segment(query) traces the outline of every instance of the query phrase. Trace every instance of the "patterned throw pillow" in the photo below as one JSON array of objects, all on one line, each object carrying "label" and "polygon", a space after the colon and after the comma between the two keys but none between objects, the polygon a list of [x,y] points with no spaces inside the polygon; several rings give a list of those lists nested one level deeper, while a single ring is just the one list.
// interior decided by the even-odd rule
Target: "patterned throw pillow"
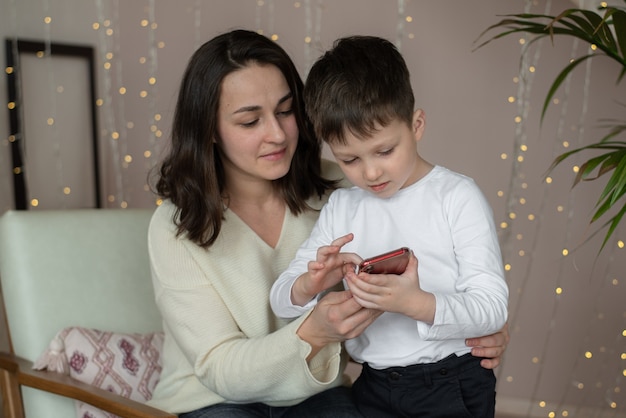
[{"label": "patterned throw pillow", "polygon": [[[46,369],[66,374],[78,380],[143,403],[151,399],[154,388],[158,382],[161,371],[160,355],[163,345],[163,333],[135,334],[124,334],[77,327],[70,327],[64,329],[57,334],[47,349],[34,364],[33,368],[40,370]],[[77,418],[112,418],[114,415],[76,400]]]}]

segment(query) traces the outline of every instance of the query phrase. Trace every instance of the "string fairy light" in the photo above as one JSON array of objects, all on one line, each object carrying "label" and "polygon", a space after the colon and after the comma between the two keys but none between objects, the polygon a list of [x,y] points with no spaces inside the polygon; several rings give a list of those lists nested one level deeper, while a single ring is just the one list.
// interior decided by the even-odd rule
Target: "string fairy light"
[{"label": "string fairy light", "polygon": [[[57,184],[63,173],[59,173],[61,156],[60,150],[61,150],[56,131],[53,127],[57,115],[56,102],[54,94],[49,94],[49,100],[50,104],[49,108],[50,110],[46,122],[51,140],[53,153],[55,157],[55,175]],[[51,44],[50,25],[51,19],[47,17],[43,19],[44,25],[44,50],[36,53],[37,59],[43,59],[46,67],[46,73],[48,80],[48,89],[50,93],[55,82],[54,71],[52,67],[51,54]],[[31,207],[38,207],[40,200],[36,196],[30,200]],[[49,5],[48,1],[44,1],[44,14],[49,14]],[[25,161],[25,165],[29,165],[28,162],[29,157],[27,151],[24,157]],[[26,177],[28,182],[29,173],[30,172],[26,171]],[[58,201],[58,195],[56,196]]]},{"label": "string fairy light", "polygon": [[[526,199],[521,193],[525,188],[525,173],[523,169],[523,160],[518,159],[527,145],[527,138],[526,123],[530,109],[530,98],[535,74],[528,71],[531,66],[535,67],[540,58],[542,41],[536,43],[531,65],[529,62],[529,44],[524,41],[521,45],[519,74],[513,81],[517,86],[516,99],[507,101],[516,105],[516,118],[514,128],[513,149],[511,157],[512,170],[509,184],[506,195],[505,208],[505,214],[514,213],[518,203],[522,199]],[[526,289],[530,281],[530,267],[533,263],[534,255],[538,240],[537,230],[539,222],[534,222],[535,229],[530,247],[524,251],[524,266],[519,259],[515,260],[509,258],[509,254],[514,254],[515,241],[513,233],[514,229],[514,219],[509,222],[502,222],[499,232],[499,238],[507,275],[507,281],[510,285],[513,266],[517,266],[516,272],[521,275],[521,282],[516,290],[517,298],[510,301],[509,323],[513,333],[516,331],[517,321],[524,300],[527,295]],[[525,0],[525,13],[529,13],[534,3],[530,0]],[[503,368],[495,370],[498,381],[502,381]],[[513,381],[513,376],[507,376],[505,381],[509,382]],[[551,1],[547,2],[545,10],[549,10]],[[508,159],[509,157],[503,153],[500,158]],[[530,408],[532,403],[528,403]]]},{"label": "string fairy light", "polygon": [[117,201],[123,201],[123,185],[122,174],[117,163],[120,154],[117,143],[117,134],[113,110],[113,94],[112,77],[110,73],[111,64],[110,61],[114,56],[111,45],[111,38],[107,36],[104,24],[106,20],[105,6],[102,0],[95,0],[97,20],[91,27],[98,32],[99,52],[103,70],[100,78],[101,82],[101,96],[97,101],[101,116],[102,121],[101,136],[104,140],[103,142],[109,145],[113,155],[111,169],[114,175],[114,192],[110,192],[108,187],[105,184],[106,199],[109,204],[113,204]]},{"label": "string fairy light", "polygon": [[324,9],[324,4],[323,0],[316,0],[316,6],[315,10],[316,14],[314,29],[314,40],[315,44],[319,45],[321,44],[322,24],[322,17]]},{"label": "string fairy light", "polygon": [[[533,74],[528,69],[536,66],[539,60],[541,51],[541,41],[539,41],[533,57],[532,64],[528,64],[528,43],[521,41],[520,68],[520,75],[513,80],[517,85],[516,99],[507,101],[517,104],[517,115],[515,118],[515,124],[512,159],[512,170],[505,208],[505,213],[511,213],[516,206],[520,198],[519,194],[525,175],[522,169],[522,161],[518,158],[523,147],[526,146],[527,138],[526,126],[525,122],[528,118],[530,107],[530,97],[532,90]],[[503,248],[503,253],[509,253],[509,248],[514,242],[511,238],[513,229],[511,224],[507,224],[507,228],[502,228],[499,232],[501,244]],[[533,5],[533,0],[525,0],[525,13],[529,12]],[[549,10],[551,0],[546,3],[546,10]]]},{"label": "string fairy light", "polygon": [[126,119],[125,95],[123,65],[122,60],[118,58],[121,56],[121,39],[122,34],[121,27],[117,22],[120,22],[119,0],[113,0],[113,6],[111,12],[111,19],[105,19],[104,24],[105,27],[104,32],[111,40],[111,47],[112,53],[107,52],[107,58],[112,57],[108,60],[112,62],[112,71],[107,72],[111,77],[115,77],[113,83],[120,87],[112,90],[117,92],[110,102],[110,111],[115,114],[113,118],[114,124],[111,128],[111,134],[108,138],[114,150],[113,165],[119,173],[119,180],[122,184],[122,190],[117,192],[117,198],[115,202],[118,207],[123,209],[127,208],[132,194],[128,192],[130,181],[128,173],[128,163],[125,158],[128,152],[128,133]]},{"label": "string fairy light", "polygon": [[[518,203],[525,202],[525,199],[515,193],[515,186],[516,182],[523,181],[524,176],[521,164],[524,160],[523,155],[514,153],[513,164],[514,168],[511,182],[509,201],[506,212],[511,221],[511,225],[507,224],[502,227],[507,229],[501,236],[501,241],[503,244],[503,255],[514,253],[508,249],[512,244],[511,236],[513,231],[512,225],[512,221],[516,218],[514,209]],[[544,195],[538,212],[539,216],[535,225],[535,231],[528,262],[526,264],[526,271],[523,277],[522,284],[517,302],[516,309],[510,317],[511,324],[515,330],[515,323],[517,317],[516,312],[522,305],[521,300],[527,293],[524,288],[529,281],[530,267],[533,261],[534,251],[537,246],[538,233],[545,209],[544,202],[547,202],[547,196],[548,188],[544,188]],[[554,319],[556,316],[557,305],[555,305],[552,315],[548,335],[544,342],[541,356],[533,358],[533,363],[539,365],[539,374],[536,378],[533,386],[534,390],[529,403],[527,414],[530,414],[532,406],[538,396],[537,392],[539,388],[539,384],[548,347],[555,324]],[[536,72],[538,57],[540,46],[537,46],[537,51],[533,65],[529,65],[522,61],[521,68],[528,69],[528,75],[521,75],[520,80],[528,83],[519,85],[518,92],[519,100],[509,96],[508,102],[513,103],[518,102],[518,109],[524,109],[522,101],[526,101],[531,91],[530,86],[531,79],[527,76]],[[516,142],[515,150],[519,150],[526,151],[524,144],[519,147],[516,145],[527,138],[524,131],[527,115],[523,111],[518,111],[518,115],[520,115],[516,121],[516,138],[521,140]],[[562,273],[559,273],[556,290],[557,302],[558,304],[558,298],[563,292],[563,287],[559,284],[562,280]],[[568,414],[567,408],[562,407],[564,403],[562,399],[557,406],[556,410],[562,410],[562,414]],[[569,241],[569,231],[571,231],[571,219],[568,225],[565,239],[565,243]],[[563,106],[561,116],[559,120],[562,127],[565,113],[565,106]],[[574,205],[575,194],[571,194],[569,205],[571,209]],[[518,251],[518,255],[526,255],[528,251]],[[567,98],[569,88],[566,82],[566,96]],[[501,158],[505,159],[509,157],[502,153]],[[583,99],[585,107],[587,102],[587,96]],[[562,134],[557,134],[556,138],[562,138]],[[549,3],[546,7],[547,14],[550,6]],[[512,375],[505,380],[512,381]],[[523,41],[519,43],[523,46],[527,43]],[[563,253],[564,258],[567,253],[566,248]],[[552,151],[555,156],[559,153]],[[565,260],[561,259],[561,266]],[[549,178],[546,184],[550,184]],[[585,120],[582,116],[580,120]],[[520,187],[519,182],[516,187]],[[582,111],[584,116],[585,110]]]},{"label": "string fairy light", "polygon": [[[567,206],[569,209],[566,224],[565,233],[562,239],[562,258],[558,265],[558,271],[555,285],[556,289],[550,316],[551,320],[547,335],[544,339],[541,350],[539,367],[535,382],[531,396],[531,402],[537,398],[538,387],[543,375],[546,356],[552,340],[554,330],[556,326],[555,318],[559,310],[562,291],[563,272],[565,264],[564,258],[568,256],[569,250],[565,248],[570,239],[573,210],[575,198],[575,191],[571,189],[568,198],[569,201]],[[560,153],[560,138],[562,138],[565,121],[568,110],[571,80],[571,76],[564,81],[564,97],[561,108],[555,137],[557,141],[553,141],[553,147],[552,154],[554,157]],[[545,203],[548,199],[549,187],[544,187],[541,207],[539,213],[542,214],[537,224],[541,225],[544,217]],[[574,41],[572,47],[571,52],[571,56],[575,56],[579,42]],[[561,409],[562,405],[558,405],[557,409]],[[536,230],[536,237],[539,235]],[[588,100],[587,96],[584,100]]]},{"label": "string fairy light", "polygon": [[277,40],[277,35],[275,34],[275,30],[274,19],[275,15],[274,0],[264,0],[267,4],[268,14],[268,29],[270,36],[273,40]]},{"label": "string fairy light", "polygon": [[[322,0],[308,0],[304,0],[305,29],[304,52],[304,58],[305,64],[304,73],[304,77],[306,77],[313,63],[313,56],[312,54],[313,48],[317,48],[321,47],[321,29],[324,6]],[[315,1],[314,12],[312,11],[313,7],[311,1]],[[299,7],[299,1],[295,4]]]},{"label": "string fairy light", "polygon": [[[602,298],[603,290],[607,290],[607,286],[615,286],[618,284],[615,279],[611,280],[611,276],[610,267],[618,255],[619,244],[609,249],[610,253],[608,261],[602,274],[603,279],[601,285],[595,289],[593,315],[590,315],[587,322],[586,331],[583,338],[576,347],[576,353],[584,353],[575,357],[575,362],[570,371],[569,379],[572,383],[563,394],[558,404],[558,409],[564,409],[565,399],[570,391],[575,390],[579,392],[585,388],[585,384],[576,378],[576,373],[583,359],[590,359],[594,356],[590,350],[584,351],[583,348],[591,346],[592,342],[590,338],[591,332],[595,327],[597,318],[602,318],[602,313],[600,308],[604,306]],[[605,397],[606,401],[610,408],[616,407],[618,403],[613,400],[613,394],[621,392],[621,381],[623,380],[618,369],[618,375],[613,386],[607,385]],[[604,355],[605,368],[611,354],[617,356],[619,349],[611,348],[608,354]],[[575,405],[569,408],[574,417],[578,415],[582,406]],[[618,343],[621,338],[618,332],[616,344],[611,347],[624,347],[624,344]],[[582,395],[580,404],[585,404],[585,398],[589,397]],[[621,359],[625,361],[626,357],[624,353],[619,353]],[[597,377],[600,373],[601,368],[598,368]],[[594,380],[599,380],[599,376]]]},{"label": "string fairy light", "polygon": [[[149,5],[149,17],[151,24],[148,34],[149,62],[148,70],[149,98],[148,104],[149,114],[148,126],[150,127],[148,133],[148,147],[144,152],[145,169],[148,170],[155,164],[152,157],[156,155],[155,150],[160,132],[158,128],[158,124],[160,120],[160,116],[157,111],[156,104],[156,99],[158,95],[157,70],[158,70],[158,52],[159,44],[156,38],[156,31],[158,27],[156,20],[156,13],[155,0],[150,0]],[[150,185],[144,184],[144,191],[150,192]]]},{"label": "string fairy light", "polygon": [[255,28],[256,28],[258,32],[262,34],[263,32],[261,28],[261,15],[262,9],[265,3],[264,0],[256,0],[255,19]]},{"label": "string fairy light", "polygon": [[402,51],[402,41],[404,29],[405,19],[405,0],[397,0],[397,12],[396,35],[396,39],[395,44],[399,51]]},{"label": "string fairy light", "polygon": [[[584,121],[587,115],[591,69],[592,60],[586,60],[585,77],[583,85],[583,93],[582,106],[578,126],[576,130],[578,133],[576,140],[577,146],[583,145],[584,131]],[[568,205],[570,209],[568,213],[564,239],[564,243],[570,241],[570,231],[574,212],[576,191],[572,189],[569,194]],[[568,101],[566,100],[562,107],[557,134],[557,140],[563,136],[565,114],[567,113]],[[580,387],[579,386],[568,386],[568,390],[564,391],[563,395],[558,404],[558,409],[563,409],[566,397],[572,387]],[[579,357],[576,357],[574,366],[571,370],[570,379],[572,382],[576,381],[575,374],[579,361]],[[578,39],[575,39],[572,46],[572,53],[570,58],[574,60],[578,46]],[[588,331],[583,339],[585,344],[579,343],[577,350],[578,353],[583,347],[589,343]],[[571,78],[571,74],[565,81],[568,94]],[[599,288],[596,298],[596,305],[594,308],[597,312],[599,292]],[[559,279],[562,279],[562,262],[559,271]]]},{"label": "string fairy light", "polygon": [[202,42],[201,32],[200,32],[202,21],[202,11],[201,7],[202,3],[202,0],[195,0],[194,3],[193,13],[194,17],[194,50],[198,49],[201,46]]},{"label": "string fairy light", "polygon": [[311,67],[312,63],[312,59],[311,50],[313,43],[313,28],[311,8],[311,0],[304,0],[305,29],[304,50],[304,59],[305,67],[304,72],[305,78],[308,73]]},{"label": "string fairy light", "polygon": [[[541,355],[533,357],[532,363],[538,365],[538,373],[535,378],[527,413],[531,417],[533,405],[539,405],[543,408],[547,407],[546,402],[536,400],[541,397],[539,391],[548,351],[556,325],[556,318],[560,306],[559,301],[566,290],[564,280],[564,267],[569,251],[563,244],[562,257],[558,265],[559,269],[556,279],[554,306],[549,316],[550,324],[546,338],[542,340]],[[515,187],[524,186],[518,181],[523,181],[524,175],[521,164],[524,160],[523,155],[514,153],[513,163],[514,167],[511,186],[508,190],[510,194],[506,212],[511,224],[503,222],[503,227],[508,229],[500,236],[503,244],[503,255],[507,257],[514,252],[509,249],[512,244],[511,236],[513,232],[512,226],[515,216],[516,202],[521,204],[525,199],[515,194]],[[585,384],[576,378],[579,357],[574,367],[570,369],[570,379],[571,383],[554,405],[550,405],[549,415],[556,416],[557,412],[564,416],[570,415],[577,416],[585,404],[585,400],[576,405],[566,405],[567,394],[573,390],[581,391],[588,388],[581,396],[577,394],[577,399],[584,399],[590,396],[591,391],[601,383],[600,371],[597,372],[597,385]],[[548,193],[548,187],[544,187],[544,196],[541,200],[535,225],[529,260],[526,264],[526,269],[518,295],[516,309],[510,316],[510,321],[514,331],[517,311],[522,306],[521,299],[528,295],[524,288],[530,280],[530,270],[538,241],[538,232],[544,216]],[[552,153],[554,157],[563,152],[557,147],[570,147],[569,141],[562,140],[570,86],[569,76],[562,86],[565,94],[563,100],[555,98],[553,103],[562,105],[556,137]],[[584,133],[583,124],[587,110],[589,98],[590,72],[591,60],[588,60],[583,87],[582,109],[579,119],[577,146],[581,146]],[[567,217],[562,243],[569,243],[573,229],[573,221],[574,209],[577,205],[575,190],[570,190],[566,213]],[[594,310],[598,314],[590,317],[585,341],[578,340],[579,348],[588,347],[589,337],[597,319],[603,317],[601,310],[603,304],[601,289],[596,289]],[[615,384],[605,390],[605,401],[608,407],[614,409],[618,407],[618,403],[614,399],[614,395],[621,392],[619,382],[623,377],[623,367],[619,372]],[[525,114],[516,121],[516,137],[525,138],[523,131],[527,118]],[[518,94],[520,100],[509,97],[509,103],[514,103],[527,98],[530,92],[530,85],[526,84],[522,95]],[[537,58],[534,65],[522,62],[521,67],[528,68],[528,73],[535,75],[537,68]],[[603,362],[608,365],[609,357],[603,353],[612,351],[604,346],[600,352]],[[608,270],[614,258],[613,254],[606,266],[605,278],[609,275]],[[513,376],[508,376],[504,381],[513,382]],[[546,186],[552,182],[549,176],[545,181]],[[518,251],[518,255],[526,255],[527,251]],[[529,81],[523,74],[520,80]],[[576,49],[576,41],[572,49],[572,55]],[[544,12],[549,15],[549,4]],[[503,153],[500,158],[509,158]],[[588,357],[593,357],[588,349]],[[564,212],[561,206],[557,211]],[[541,48],[538,42],[537,51]],[[613,252],[620,246],[616,245]],[[519,44],[525,45],[526,41]]]},{"label": "string fairy light", "polygon": [[[58,106],[56,86],[56,75],[52,60],[52,37],[51,33],[52,29],[52,18],[50,15],[50,6],[48,0],[44,0],[43,5],[44,19],[43,17],[44,39],[44,51],[35,55],[39,58],[44,59],[46,68],[49,103],[49,113],[46,118],[47,136],[52,145],[53,157],[55,165],[56,190],[62,191],[66,186],[64,182],[63,156],[64,151],[56,122],[58,115]],[[67,207],[67,200],[63,198],[63,193],[55,193],[56,202],[53,206],[61,208]],[[30,205],[36,208],[42,202],[35,196],[31,196]],[[52,203],[50,202],[43,202],[48,206]],[[30,173],[26,172],[27,179]],[[28,159],[28,155],[25,155],[25,159]]]}]

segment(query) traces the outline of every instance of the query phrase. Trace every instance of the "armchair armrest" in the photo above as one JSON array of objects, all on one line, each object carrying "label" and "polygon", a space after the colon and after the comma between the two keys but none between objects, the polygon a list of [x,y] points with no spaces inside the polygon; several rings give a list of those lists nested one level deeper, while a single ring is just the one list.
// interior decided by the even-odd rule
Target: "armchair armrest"
[{"label": "armchair armrest", "polygon": [[123,418],[176,418],[176,415],[165,412],[116,394],[76,380],[68,376],[54,372],[32,370],[32,362],[8,353],[0,353],[0,380],[4,402],[4,408],[5,416],[9,417],[24,418],[24,413],[21,399],[20,386],[26,386],[84,402]]}]

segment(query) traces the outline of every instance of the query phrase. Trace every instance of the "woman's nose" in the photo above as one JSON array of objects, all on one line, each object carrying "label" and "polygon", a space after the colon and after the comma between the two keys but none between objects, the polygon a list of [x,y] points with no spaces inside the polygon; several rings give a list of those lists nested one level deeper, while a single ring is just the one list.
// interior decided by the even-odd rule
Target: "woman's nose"
[{"label": "woman's nose", "polygon": [[284,141],[286,136],[285,132],[277,118],[274,116],[269,118],[266,128],[266,137],[268,141],[275,142],[280,142]]}]

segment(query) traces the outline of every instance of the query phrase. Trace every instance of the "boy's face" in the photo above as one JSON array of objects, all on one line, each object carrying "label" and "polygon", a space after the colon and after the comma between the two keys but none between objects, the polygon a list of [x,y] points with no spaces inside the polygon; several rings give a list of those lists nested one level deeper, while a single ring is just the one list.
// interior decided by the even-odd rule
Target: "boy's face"
[{"label": "boy's face", "polygon": [[343,144],[337,142],[329,145],[340,167],[350,182],[356,186],[372,193],[381,198],[388,198],[401,189],[413,184],[429,172],[432,166],[421,158],[417,151],[417,142],[421,139],[425,125],[424,112],[418,109],[414,114],[412,126],[408,126],[405,122],[395,119],[384,128],[380,127],[372,136],[365,139],[360,139],[348,131],[345,136],[347,142]]}]

